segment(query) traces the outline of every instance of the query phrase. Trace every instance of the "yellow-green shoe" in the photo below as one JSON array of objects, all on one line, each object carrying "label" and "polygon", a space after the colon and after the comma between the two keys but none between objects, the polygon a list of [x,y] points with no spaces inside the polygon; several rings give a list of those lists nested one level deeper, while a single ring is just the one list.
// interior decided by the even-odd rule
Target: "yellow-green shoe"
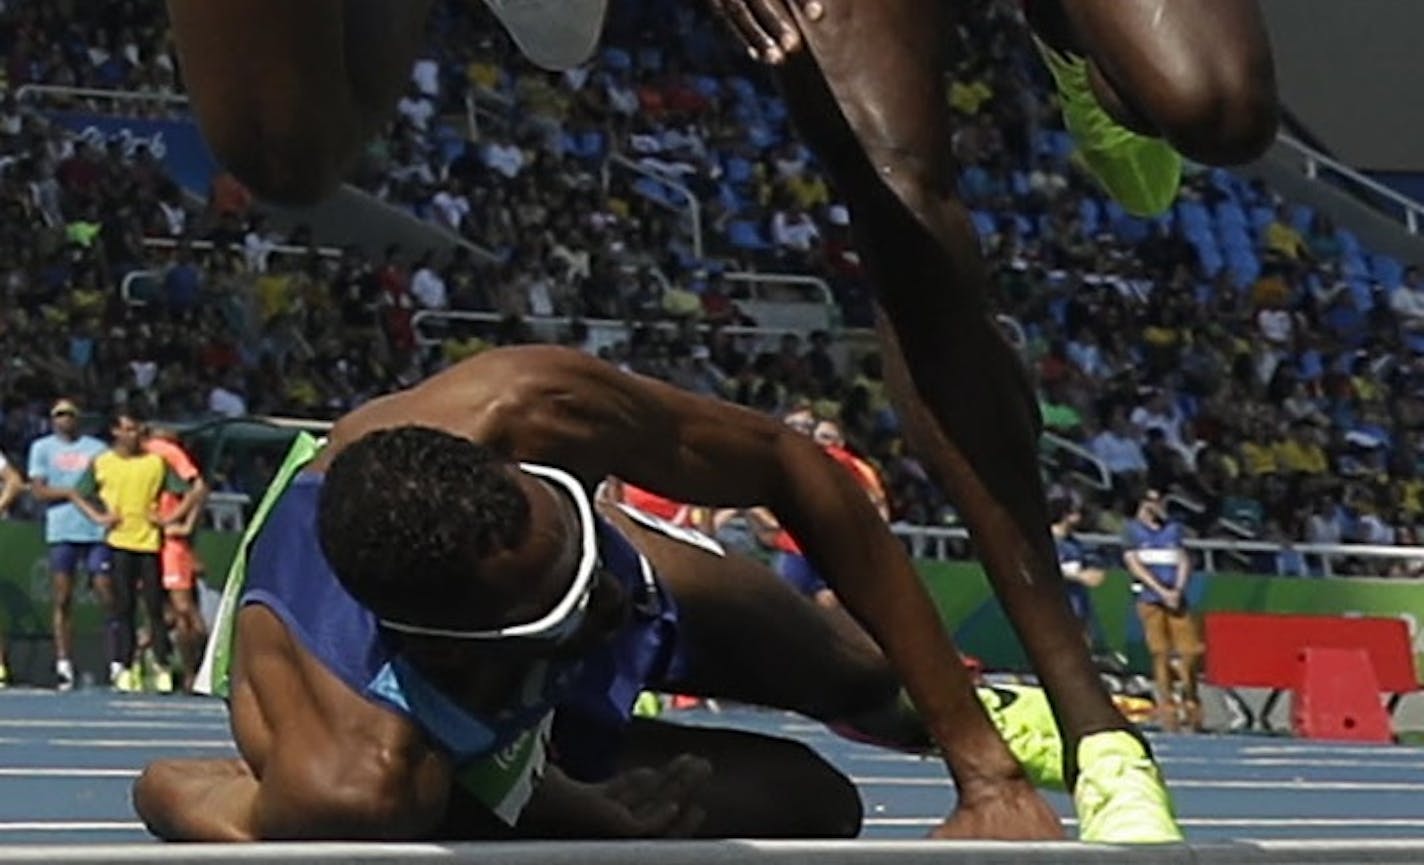
[{"label": "yellow-green shoe", "polygon": [[138,693],[143,691],[142,671],[138,664],[128,667],[124,667],[118,670],[113,677],[112,684],[114,690],[123,693]]},{"label": "yellow-green shoe", "polygon": [[1078,776],[1072,796],[1079,819],[1079,839],[1085,842],[1120,844],[1178,843],[1184,839],[1174,816],[1170,797],[1157,766],[1149,757],[1142,743],[1130,733],[1118,730],[1098,733],[1085,737],[1078,745]]},{"label": "yellow-green shoe", "polygon": [[172,674],[168,668],[158,667],[154,671],[151,680],[153,690],[160,694],[172,694],[174,691],[174,682]]},{"label": "yellow-green shoe", "polygon": [[0,689],[7,687],[9,683],[8,670],[4,664],[0,664]]},{"label": "yellow-green shoe", "polygon": [[636,699],[633,708],[633,716],[649,718],[659,716],[662,711],[662,703],[660,698],[657,694],[647,691],[641,691]]},{"label": "yellow-green shoe", "polygon": [[1080,56],[1056,50],[1038,39],[1034,41],[1056,83],[1066,127],[1077,142],[1082,163],[1112,198],[1131,214],[1142,217],[1153,217],[1163,214],[1174,202],[1181,182],[1183,158],[1164,140],[1139,134],[1123,126],[1111,117],[1098,101],[1090,86],[1086,60]]},{"label": "yellow-green shoe", "polygon": [[1062,791],[1066,789],[1063,773],[1062,741],[1046,693],[1040,688],[1010,685],[995,685],[977,687],[977,693],[997,729],[1035,787]]}]

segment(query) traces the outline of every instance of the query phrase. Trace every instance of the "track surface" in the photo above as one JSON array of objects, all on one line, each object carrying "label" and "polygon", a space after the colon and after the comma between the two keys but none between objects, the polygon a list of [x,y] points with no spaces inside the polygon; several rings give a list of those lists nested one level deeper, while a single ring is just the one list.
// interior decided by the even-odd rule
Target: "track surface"
[{"label": "track surface", "polygon": [[[233,754],[222,704],[211,700],[110,694],[96,691],[65,694],[13,689],[0,693],[0,844],[130,842],[148,838],[129,806],[129,785],[147,760],[164,756],[225,756]],[[1153,745],[1169,778],[1188,840],[1424,838],[1424,748],[1325,745],[1282,738],[1235,736],[1153,736]],[[668,713],[668,719],[739,727],[798,738],[821,751],[856,781],[866,802],[866,838],[921,838],[954,801],[939,764],[845,742],[818,725],[792,715],[738,709],[716,714],[699,711]],[[1051,801],[1072,825],[1068,797],[1054,795]]]}]

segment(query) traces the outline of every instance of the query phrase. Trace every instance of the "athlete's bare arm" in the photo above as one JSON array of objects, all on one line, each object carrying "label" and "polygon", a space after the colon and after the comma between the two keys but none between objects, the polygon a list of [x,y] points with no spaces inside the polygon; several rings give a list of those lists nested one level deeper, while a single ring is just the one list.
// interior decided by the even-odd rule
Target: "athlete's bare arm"
[{"label": "athlete's bare arm", "polygon": [[293,839],[393,840],[429,837],[444,818],[451,772],[445,756],[429,746],[414,726],[357,696],[293,642],[282,624],[267,609],[250,605],[239,614],[231,714],[233,735],[242,760],[171,760],[152,763],[133,787],[134,808],[154,835],[169,840],[247,841]]}]

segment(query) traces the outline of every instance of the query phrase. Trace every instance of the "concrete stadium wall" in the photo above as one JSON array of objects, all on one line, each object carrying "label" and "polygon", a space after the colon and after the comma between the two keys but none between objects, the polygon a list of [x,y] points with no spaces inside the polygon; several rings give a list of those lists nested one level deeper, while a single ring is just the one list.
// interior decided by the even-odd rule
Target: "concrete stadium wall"
[{"label": "concrete stadium wall", "polygon": [[1275,52],[1282,100],[1298,118],[1346,163],[1376,171],[1424,171],[1424,112],[1419,97],[1424,88],[1424,2],[1405,0],[1262,0]]}]

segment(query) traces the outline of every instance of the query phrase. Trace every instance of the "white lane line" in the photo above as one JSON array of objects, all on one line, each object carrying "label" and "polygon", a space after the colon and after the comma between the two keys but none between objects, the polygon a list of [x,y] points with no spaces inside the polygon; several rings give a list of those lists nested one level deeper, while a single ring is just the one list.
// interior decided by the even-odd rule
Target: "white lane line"
[{"label": "white lane line", "polygon": [[41,729],[144,729],[167,730],[228,730],[228,724],[200,721],[187,722],[136,720],[78,720],[56,719],[0,719],[0,728]]},{"label": "white lane line", "polygon": [[141,822],[123,821],[2,821],[0,825],[0,832],[14,832],[37,831],[47,832],[84,831],[142,831],[146,828]]},{"label": "white lane line", "polygon": [[[1264,756],[1298,754],[1318,754],[1328,756],[1368,756],[1381,757],[1390,755],[1424,757],[1424,749],[1386,745],[1370,746],[1311,745],[1272,745],[1270,746],[1248,746],[1240,749],[1237,753],[1244,755]],[[1230,760],[1230,755],[1223,758]]]},{"label": "white lane line", "polygon": [[[1414,782],[1359,782],[1353,781],[1226,779],[1176,779],[1168,778],[1168,786],[1173,789],[1209,789],[1307,792],[1318,791],[1349,792],[1424,792],[1424,783]],[[852,782],[860,786],[883,787],[949,787],[948,779],[909,777],[879,776],[851,777]]]},{"label": "white lane line", "polygon": [[233,749],[235,745],[229,740],[195,739],[148,740],[138,739],[76,739],[61,738],[47,740],[48,746],[87,748],[130,748],[139,749],[158,748],[196,748]]},{"label": "white lane line", "polygon": [[101,768],[52,767],[0,767],[0,778],[128,778],[137,777],[140,773],[138,769],[118,768],[105,769]]},{"label": "white lane line", "polygon": [[179,702],[163,700],[116,700],[107,701],[106,705],[112,708],[130,710],[157,710],[166,712],[179,711],[189,712],[193,714],[226,714],[226,708],[224,704],[215,700],[207,700],[188,702]]},{"label": "white lane line", "polygon": [[1415,762],[1395,760],[1377,760],[1337,759],[1306,757],[1253,757],[1229,759],[1197,757],[1159,757],[1158,762],[1164,765],[1221,765],[1225,763],[1235,766],[1303,768],[1349,768],[1374,769],[1424,770],[1424,762]]},{"label": "white lane line", "polygon": [[[1357,828],[1372,829],[1395,828],[1424,828],[1424,819],[1418,818],[1179,818],[1177,822],[1184,827],[1211,828]],[[867,826],[896,827],[931,827],[940,825],[944,817],[886,818],[871,817],[862,822]],[[1074,818],[1061,818],[1061,822],[1067,826],[1077,825],[1078,821]]]}]

